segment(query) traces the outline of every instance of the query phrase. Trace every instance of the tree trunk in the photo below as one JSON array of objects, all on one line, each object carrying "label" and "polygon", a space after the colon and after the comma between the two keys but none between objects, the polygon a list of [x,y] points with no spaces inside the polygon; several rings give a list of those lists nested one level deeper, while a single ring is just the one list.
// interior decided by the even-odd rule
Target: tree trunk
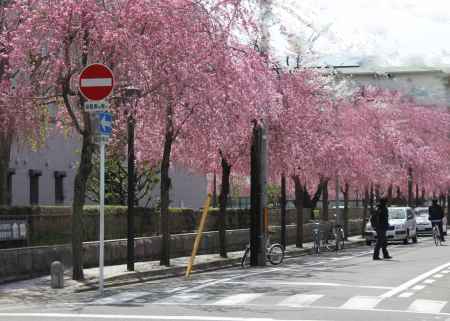
[{"label": "tree trunk", "polygon": [[171,180],[169,176],[170,162],[171,149],[173,141],[172,129],[166,130],[164,145],[163,156],[161,166],[161,173],[160,192],[161,196],[160,213],[160,218],[161,224],[160,224],[162,240],[161,241],[160,265],[170,266],[170,242],[169,219],[169,211],[170,195],[169,195],[171,184]]},{"label": "tree trunk", "polygon": [[388,188],[388,204],[391,204],[392,203],[393,193],[393,187],[391,183]]},{"label": "tree trunk", "polygon": [[5,133],[0,134],[0,206],[4,205],[8,205],[8,183],[7,185],[8,177],[10,160],[11,154],[12,138],[13,136],[12,131],[9,130]]},{"label": "tree trunk", "polygon": [[92,159],[95,148],[95,145],[93,141],[92,132],[90,123],[89,114],[83,113],[85,129],[82,135],[82,141],[81,160],[75,177],[74,188],[74,197],[72,205],[72,245],[73,267],[73,280],[84,280],[83,269],[83,250],[82,246],[83,238],[83,223],[82,219],[88,178],[90,176],[92,169]]},{"label": "tree trunk", "polygon": [[419,205],[419,186],[416,182],[415,200],[415,206],[418,207]]},{"label": "tree trunk", "polygon": [[367,186],[366,186],[364,190],[364,195],[363,204],[364,208],[363,211],[363,215],[361,229],[361,235],[364,239],[365,235],[365,229],[367,217],[369,200],[370,196],[369,195],[369,190]]},{"label": "tree trunk", "polygon": [[348,208],[349,202],[349,184],[347,183],[345,183],[343,192],[344,202],[343,221],[343,226],[345,238],[349,235],[349,206]]},{"label": "tree trunk", "polygon": [[303,193],[303,189],[300,180],[301,179],[297,176],[293,176],[294,183],[295,189],[295,202],[297,218],[296,235],[296,247],[300,248],[303,247]]},{"label": "tree trunk", "polygon": [[450,222],[450,189],[447,194],[447,222]]},{"label": "tree trunk", "polygon": [[217,207],[217,186],[216,177],[216,173],[214,170],[213,179],[213,185],[212,202],[212,207],[215,208]]},{"label": "tree trunk", "polygon": [[369,200],[370,210],[370,214],[372,214],[374,210],[374,190],[373,183],[371,183],[370,186],[370,193]]},{"label": "tree trunk", "polygon": [[222,178],[220,198],[219,203],[220,201],[219,220],[219,238],[220,256],[224,258],[228,257],[227,256],[226,243],[226,213],[227,203],[230,187],[230,176],[231,166],[223,156],[221,162],[222,168]]},{"label": "tree trunk", "polygon": [[380,186],[379,185],[375,185],[375,196],[377,200],[380,200],[381,196],[380,190]]},{"label": "tree trunk", "polygon": [[329,201],[328,184],[328,180],[325,180],[323,184],[323,191],[322,204],[321,219],[323,221],[328,221],[329,219],[329,211],[328,206]]},{"label": "tree trunk", "polygon": [[412,172],[412,168],[409,167],[408,170],[408,178],[407,176],[408,182],[408,206],[411,207],[413,206],[413,181]]},{"label": "tree trunk", "polygon": [[281,244],[283,248],[284,249],[285,249],[287,244],[286,223],[286,177],[284,173],[283,172],[281,179],[281,189],[280,202],[281,232]]}]

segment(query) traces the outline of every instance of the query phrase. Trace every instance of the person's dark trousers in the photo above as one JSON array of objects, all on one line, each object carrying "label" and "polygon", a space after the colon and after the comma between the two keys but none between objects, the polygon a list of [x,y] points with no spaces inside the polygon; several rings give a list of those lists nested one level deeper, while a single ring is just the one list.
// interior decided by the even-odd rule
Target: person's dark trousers
[{"label": "person's dark trousers", "polygon": [[387,245],[386,230],[377,230],[377,241],[374,250],[373,258],[375,259],[379,258],[379,253],[381,248],[384,255],[382,256],[386,258],[389,257],[389,254],[387,250]]},{"label": "person's dark trousers", "polygon": [[441,220],[439,223],[432,222],[432,226],[434,227],[434,225],[437,225],[440,233],[441,241],[445,241],[444,236],[443,228],[443,224]]}]

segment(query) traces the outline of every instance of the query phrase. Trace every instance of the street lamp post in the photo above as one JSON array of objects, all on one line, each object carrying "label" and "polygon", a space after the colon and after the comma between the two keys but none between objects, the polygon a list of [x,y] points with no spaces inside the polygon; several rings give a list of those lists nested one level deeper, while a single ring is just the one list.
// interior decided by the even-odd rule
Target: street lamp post
[{"label": "street lamp post", "polygon": [[[128,184],[127,189],[127,259],[127,271],[134,271],[135,256],[134,249],[134,240],[135,236],[134,219],[135,193],[136,178],[135,169],[135,153],[134,148],[135,126],[135,119],[133,113],[133,108],[127,108],[127,144],[128,148],[127,157]],[[133,99],[135,103],[140,95],[140,89],[129,86],[124,89],[124,99],[127,100],[128,104],[132,104]]]}]

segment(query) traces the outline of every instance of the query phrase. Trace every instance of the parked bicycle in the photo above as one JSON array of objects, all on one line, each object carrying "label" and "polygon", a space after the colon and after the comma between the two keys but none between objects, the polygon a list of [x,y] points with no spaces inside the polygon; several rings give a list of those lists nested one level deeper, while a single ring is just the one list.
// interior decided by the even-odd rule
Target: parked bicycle
[{"label": "parked bicycle", "polygon": [[431,221],[432,225],[433,225],[432,232],[433,239],[435,243],[436,246],[438,246],[442,245],[442,240],[438,224],[435,223],[439,223],[442,221]]},{"label": "parked bicycle", "polygon": [[330,236],[332,235],[333,237],[333,239],[335,251],[338,251],[344,249],[345,235],[342,225],[335,223],[332,227],[332,232]]},{"label": "parked bicycle", "polygon": [[[266,260],[268,260],[272,265],[276,265],[281,264],[284,258],[284,250],[280,243],[275,243],[271,244],[270,239],[270,235],[266,240],[265,248]],[[249,243],[246,247],[243,257],[241,259],[241,267],[246,268],[250,266],[250,258],[251,254],[250,249],[250,245]]]},{"label": "parked bicycle", "polygon": [[313,248],[312,250],[314,255],[319,255],[322,247],[330,251],[338,251],[344,249],[345,236],[343,228],[340,224],[335,223],[327,233],[323,235],[320,222],[314,222],[312,230]]}]

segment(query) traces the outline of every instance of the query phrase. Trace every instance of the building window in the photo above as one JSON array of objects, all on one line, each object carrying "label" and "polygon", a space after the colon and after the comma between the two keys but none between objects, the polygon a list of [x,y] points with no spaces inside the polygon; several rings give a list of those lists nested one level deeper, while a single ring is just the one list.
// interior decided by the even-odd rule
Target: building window
[{"label": "building window", "polygon": [[42,174],[42,172],[38,170],[29,170],[30,188],[30,205],[35,205],[39,204],[39,178]]},{"label": "building window", "polygon": [[12,196],[13,198],[12,189],[13,186],[12,181],[13,175],[15,174],[15,170],[13,169],[9,169],[7,179],[7,205],[9,205],[9,207],[12,203]]},{"label": "building window", "polygon": [[64,202],[64,179],[66,176],[66,172],[59,171],[55,171],[54,173],[55,181],[55,204],[63,204]]}]

